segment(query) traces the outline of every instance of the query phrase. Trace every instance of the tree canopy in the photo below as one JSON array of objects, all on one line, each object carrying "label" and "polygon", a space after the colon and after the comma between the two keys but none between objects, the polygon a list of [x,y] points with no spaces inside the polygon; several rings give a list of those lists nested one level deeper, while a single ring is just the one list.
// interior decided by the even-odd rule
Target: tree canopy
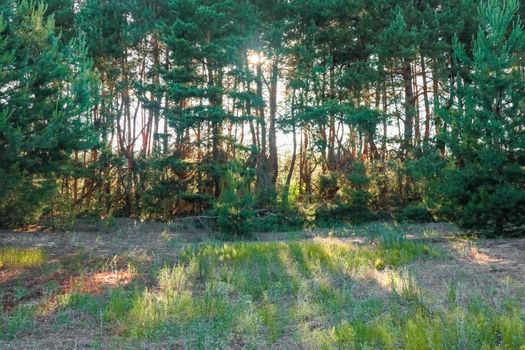
[{"label": "tree canopy", "polygon": [[307,0],[272,1],[244,0],[117,0],[60,1],[0,0],[0,225],[25,225],[60,216],[125,216],[166,221],[182,215],[217,217],[224,230],[239,234],[252,230],[310,223],[354,222],[391,217],[406,220],[448,220],[486,234],[513,234],[523,232],[525,225],[525,37],[518,0],[448,0],[444,1],[340,0],[321,1]]}]

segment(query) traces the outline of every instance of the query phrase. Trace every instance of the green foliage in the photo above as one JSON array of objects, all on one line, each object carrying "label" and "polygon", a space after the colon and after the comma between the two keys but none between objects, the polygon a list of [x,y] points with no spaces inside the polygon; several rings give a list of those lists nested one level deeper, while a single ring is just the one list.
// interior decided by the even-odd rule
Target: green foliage
[{"label": "green foliage", "polygon": [[[58,230],[72,228],[76,215],[128,216],[149,220],[169,220],[177,216],[195,216],[215,208],[221,230],[235,236],[251,230],[272,230],[302,224],[303,213],[321,224],[374,220],[393,212],[397,220],[417,221],[430,219],[417,203],[421,198],[433,217],[455,221],[462,226],[489,233],[518,233],[525,225],[523,109],[524,105],[524,38],[522,25],[517,16],[519,1],[483,0],[477,14],[478,0],[415,2],[384,0],[358,1],[281,1],[271,6],[263,1],[233,1],[173,0],[150,3],[142,1],[2,0],[0,16],[0,225],[23,226],[39,221]],[[293,152],[275,149],[283,133],[293,142]],[[421,158],[415,170],[410,178],[406,163]],[[227,174],[232,164],[251,174]],[[289,166],[282,166],[282,153],[290,153]]]},{"label": "green foliage", "polygon": [[[317,209],[315,216],[317,221],[322,222],[326,222],[335,221],[356,223],[368,221],[373,217],[373,213],[370,208],[371,196],[369,189],[370,179],[366,172],[365,164],[355,161],[352,165],[347,174],[345,179],[339,179],[332,175],[324,179],[320,185],[325,194],[329,192],[331,193],[340,186],[341,188],[340,193],[335,201],[328,201]],[[341,181],[342,185],[338,185],[338,181]]]},{"label": "green foliage", "polygon": [[338,182],[338,173],[332,172],[326,175],[320,175],[319,180],[319,194],[322,200],[326,200],[329,201],[334,200],[339,189]]},{"label": "green foliage", "polygon": [[284,231],[301,229],[305,222],[304,217],[295,208],[285,205],[279,204],[272,211],[260,210],[253,220],[253,225],[254,231],[261,232],[267,232]]},{"label": "green foliage", "polygon": [[57,230],[64,231],[68,231],[72,230],[75,226],[77,219],[77,212],[72,200],[69,196],[63,195],[56,195],[52,202],[50,207],[46,208],[42,215],[41,222],[47,227]]},{"label": "green foliage", "polygon": [[369,207],[371,196],[370,192],[368,191],[370,180],[369,176],[367,175],[365,165],[360,162],[354,162],[347,178],[348,182],[348,186],[343,189],[343,198],[347,201],[349,209],[351,212],[352,218],[365,221],[370,218],[371,212]]},{"label": "green foliage", "polygon": [[255,217],[255,211],[252,206],[253,202],[251,195],[250,186],[246,175],[237,173],[232,169],[229,169],[223,179],[221,188],[222,188],[221,194],[215,203],[214,213],[218,216],[218,229],[227,237],[246,236],[253,230],[253,221]]},{"label": "green foliage", "polygon": [[31,329],[34,325],[34,321],[35,309],[31,307],[25,307],[21,306],[16,308],[11,314],[4,314],[0,309],[0,338],[12,339],[20,332],[26,331]]},{"label": "green foliage", "polygon": [[424,205],[417,203],[411,203],[398,209],[395,215],[395,219],[402,222],[430,222],[434,220],[432,216],[425,207]]},{"label": "green foliage", "polygon": [[[2,187],[0,190],[0,197],[2,200],[0,203],[0,225],[13,227],[16,226],[23,226],[37,222],[45,211],[48,205],[47,200],[55,195],[55,183],[51,180],[43,179],[38,176],[32,176],[28,174],[25,177],[21,174],[14,171],[9,173],[9,175],[0,169],[0,175],[6,175],[1,179]],[[27,191],[28,187],[32,191]]]},{"label": "green foliage", "polygon": [[110,294],[108,302],[104,309],[103,313],[103,317],[105,321],[117,323],[124,318],[133,306],[133,300],[138,296],[132,291],[127,291],[120,289],[113,289]]},{"label": "green foliage", "polygon": [[194,166],[182,160],[176,155],[172,155],[164,156],[158,155],[149,159],[141,159],[140,163],[141,185],[143,189],[141,197],[140,208],[141,216],[146,219],[168,220],[174,216],[189,215],[197,214],[210,207],[212,196],[206,194],[190,192],[195,180],[190,174],[195,170]]},{"label": "green foliage", "polygon": [[59,302],[62,308],[71,308],[72,310],[84,312],[89,315],[93,317],[99,316],[102,309],[101,301],[91,294],[87,293],[72,292],[61,296]]},{"label": "green foliage", "polygon": [[524,127],[525,80],[517,67],[525,51],[525,34],[521,21],[516,16],[519,4],[516,0],[503,2],[491,0],[480,4],[481,25],[474,41],[471,55],[456,38],[454,45],[457,64],[461,66],[466,76],[454,88],[453,92],[457,97],[453,106],[447,110],[440,110],[440,114],[446,124],[438,138],[450,150],[453,159],[443,160],[431,155],[417,165],[414,173],[424,174],[425,203],[432,212],[463,227],[491,235],[515,234],[523,231],[525,220],[525,182],[524,159],[525,139],[519,130]]},{"label": "green foliage", "polygon": [[0,84],[3,88],[0,91],[0,163],[0,225],[24,225],[34,221],[42,212],[45,201],[53,197],[56,176],[60,174],[68,160],[71,151],[89,148],[95,144],[89,129],[89,123],[85,113],[96,97],[94,79],[82,40],[76,40],[63,44],[55,33],[54,19],[45,17],[45,4],[37,2],[23,0],[3,9],[0,13]]}]

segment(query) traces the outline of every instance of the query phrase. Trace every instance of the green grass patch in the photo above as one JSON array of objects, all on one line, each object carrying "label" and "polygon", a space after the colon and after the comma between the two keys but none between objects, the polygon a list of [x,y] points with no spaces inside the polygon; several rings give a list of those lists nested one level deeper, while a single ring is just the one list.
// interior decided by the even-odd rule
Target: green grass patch
[{"label": "green grass patch", "polygon": [[522,310],[518,307],[504,307],[498,310],[485,303],[474,303],[466,307],[455,306],[433,311],[425,311],[418,308],[410,308],[394,317],[392,313],[385,313],[381,318],[361,319],[350,321],[344,320],[339,323],[306,335],[306,340],[310,347],[324,349],[361,349],[365,348],[396,349],[412,349],[416,350],[433,349],[522,349],[525,344],[525,319]]},{"label": "green grass patch", "polygon": [[[353,314],[357,303],[352,297],[352,290],[357,281],[353,276],[358,270],[401,266],[416,259],[431,256],[431,251],[423,242],[399,239],[394,243],[378,240],[360,245],[342,241],[324,242],[308,241],[276,242],[214,242],[187,246],[181,253],[177,263],[172,267],[166,266],[156,271],[157,284],[155,288],[132,292],[121,290],[114,291],[104,312],[105,320],[111,323],[119,334],[135,338],[158,339],[165,337],[180,339],[188,347],[220,348],[228,346],[234,336],[242,339],[243,344],[257,346],[263,338],[266,346],[270,346],[290,332],[300,334],[292,325],[310,321],[320,317],[325,322],[335,322]],[[377,260],[382,261],[381,266],[377,266]]]},{"label": "green grass patch", "polygon": [[35,308],[33,307],[20,306],[18,307],[8,314],[6,313],[0,312],[0,338],[12,339],[17,334],[24,331],[30,330],[34,324]]},{"label": "green grass patch", "polygon": [[100,299],[93,295],[88,293],[71,292],[60,296],[59,301],[59,305],[64,309],[71,309],[71,310],[83,312],[93,317],[99,316],[101,312],[103,307]]},{"label": "green grass patch", "polygon": [[8,269],[27,268],[38,267],[44,264],[48,260],[48,255],[44,249],[40,248],[25,249],[19,248],[0,248],[0,269]]},{"label": "green grass patch", "polygon": [[126,337],[151,340],[174,339],[187,348],[227,348],[234,342],[240,342],[247,348],[267,348],[291,340],[305,348],[334,349],[366,349],[370,348],[393,349],[519,349],[525,342],[525,318],[520,308],[510,303],[500,308],[483,304],[477,298],[467,306],[460,306],[453,303],[440,307],[428,302],[412,277],[406,272],[397,273],[390,283],[387,297],[354,297],[354,288],[365,282],[366,277],[360,277],[359,271],[380,270],[385,268],[398,269],[416,259],[433,257],[439,254],[421,240],[409,240],[393,231],[369,237],[370,242],[357,245],[342,241],[320,241],[207,243],[189,246],[181,253],[179,260],[173,267],[166,266],[157,270],[157,287],[141,291],[116,291],[110,297],[104,313],[106,321]]}]

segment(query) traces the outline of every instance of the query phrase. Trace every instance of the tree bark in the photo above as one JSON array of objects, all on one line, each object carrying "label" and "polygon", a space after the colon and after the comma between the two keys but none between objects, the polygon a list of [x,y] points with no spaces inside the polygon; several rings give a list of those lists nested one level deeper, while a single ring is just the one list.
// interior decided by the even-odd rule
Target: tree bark
[{"label": "tree bark", "polygon": [[405,96],[405,115],[403,141],[403,154],[405,158],[411,153],[413,144],[413,130],[415,114],[415,98],[413,90],[413,80],[412,67],[411,63],[408,59],[404,59],[402,67],[402,76],[404,84]]},{"label": "tree bark", "polygon": [[271,176],[271,183],[275,186],[278,174],[278,159],[276,139],[276,125],[277,103],[277,94],[279,71],[279,58],[276,52],[272,62],[269,92],[269,160],[268,158],[269,165],[269,169]]},{"label": "tree bark", "polygon": [[425,109],[425,126],[423,139],[424,141],[424,145],[427,145],[430,137],[430,117],[431,119],[428,91],[427,75],[425,58],[421,54],[421,64],[422,76],[423,94]]}]

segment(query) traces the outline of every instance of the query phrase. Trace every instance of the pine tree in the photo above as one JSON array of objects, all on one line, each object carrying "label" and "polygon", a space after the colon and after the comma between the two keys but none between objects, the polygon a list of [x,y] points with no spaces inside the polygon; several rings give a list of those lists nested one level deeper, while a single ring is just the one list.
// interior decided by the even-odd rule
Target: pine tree
[{"label": "pine tree", "polygon": [[37,218],[44,203],[49,200],[55,189],[55,178],[68,169],[71,151],[93,147],[93,140],[85,114],[96,96],[94,77],[81,40],[75,40],[63,45],[55,33],[53,17],[44,17],[46,7],[41,3],[23,0],[11,4],[0,13],[0,196],[0,224],[25,224]]},{"label": "pine tree", "polygon": [[253,229],[253,225],[256,214],[253,208],[253,199],[251,193],[249,180],[251,175],[235,166],[231,166],[222,178],[222,190],[220,195],[215,204],[214,212],[218,217],[218,228],[223,234],[229,237],[244,236],[249,234]]},{"label": "pine tree", "polygon": [[195,142],[197,147],[207,146],[207,154],[201,159],[198,171],[204,174],[204,179],[198,182],[199,190],[210,192],[217,198],[221,191],[221,179],[226,171],[228,156],[225,152],[225,143],[235,141],[225,137],[223,130],[226,121],[235,123],[236,119],[226,104],[243,97],[238,93],[239,75],[249,75],[244,71],[242,53],[252,29],[250,23],[250,7],[245,4],[232,1],[204,1],[170,0],[163,18],[162,33],[161,37],[170,53],[169,58],[170,70],[163,70],[163,78],[166,82],[167,97],[170,101],[170,108],[165,109],[164,114],[175,131],[176,147],[179,151],[185,148],[189,142],[189,129],[196,130],[199,136]]},{"label": "pine tree", "polygon": [[452,156],[442,164],[443,168],[431,166],[433,175],[427,183],[427,202],[434,212],[456,222],[464,227],[477,229],[489,234],[504,234],[524,230],[525,218],[525,138],[524,128],[525,124],[525,79],[519,68],[525,53],[525,32],[521,21],[516,15],[519,6],[517,0],[489,0],[480,5],[481,24],[474,41],[471,54],[456,37],[454,45],[456,64],[462,67],[462,76],[457,78],[458,82],[454,90],[455,99],[452,108],[440,111],[441,117],[448,126],[440,132],[440,138]]}]

